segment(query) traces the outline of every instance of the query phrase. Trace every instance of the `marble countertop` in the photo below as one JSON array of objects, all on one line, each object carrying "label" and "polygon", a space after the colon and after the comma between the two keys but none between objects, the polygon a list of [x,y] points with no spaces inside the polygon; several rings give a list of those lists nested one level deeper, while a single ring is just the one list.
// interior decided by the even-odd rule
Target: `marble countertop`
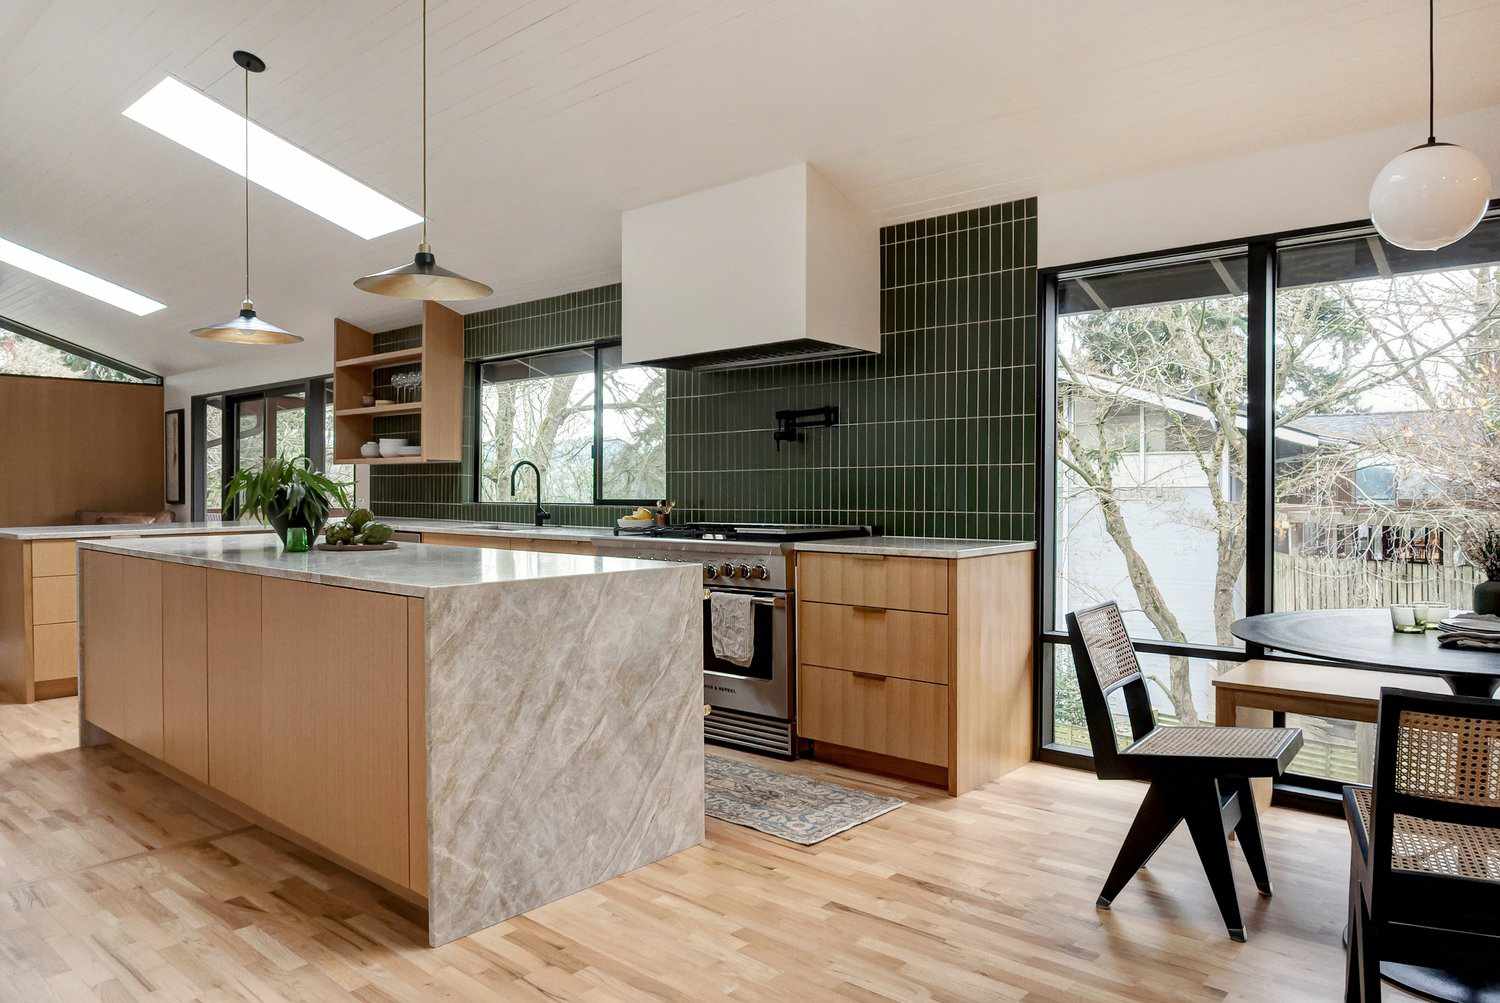
[{"label": "marble countertop", "polygon": [[81,541],[81,549],[254,574],[417,597],[449,589],[627,572],[655,571],[674,575],[683,566],[675,563],[604,557],[403,543],[394,550],[339,553],[317,550],[296,554],[284,552],[276,538],[268,536],[224,535],[145,540],[117,539]]},{"label": "marble countertop", "polygon": [[[1033,541],[960,539],[880,536],[789,543],[788,548],[802,551],[953,559],[978,557],[1029,551],[1036,549]],[[623,534],[616,537],[611,528],[546,526],[539,528],[525,525],[376,517],[398,530],[410,532],[434,532],[518,539],[548,539],[590,541],[612,540],[631,541],[633,537]],[[706,541],[721,549],[743,548],[763,550],[766,542],[734,541]],[[645,537],[653,544],[692,543],[699,542]]]},{"label": "marble countertop", "polygon": [[87,524],[0,528],[0,538],[26,541],[80,539],[104,537],[135,537],[174,536],[210,533],[272,533],[271,527],[258,522],[232,522],[185,522],[138,524]]},{"label": "marble countertop", "polygon": [[1036,550],[1036,544],[1030,541],[928,538],[883,536],[870,538],[851,538],[799,543],[795,546],[798,551],[927,558],[958,559],[1017,553]]}]

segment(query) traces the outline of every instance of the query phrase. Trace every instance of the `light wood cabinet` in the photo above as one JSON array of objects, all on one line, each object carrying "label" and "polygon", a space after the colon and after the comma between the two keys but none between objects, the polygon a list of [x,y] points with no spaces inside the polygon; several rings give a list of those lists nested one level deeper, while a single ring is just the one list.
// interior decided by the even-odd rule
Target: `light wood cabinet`
[{"label": "light wood cabinet", "polygon": [[[342,464],[380,464],[460,461],[462,448],[462,409],[464,374],[463,316],[437,302],[423,302],[420,347],[375,353],[374,334],[344,320],[335,319],[334,400],[334,462]],[[363,458],[360,445],[378,438],[373,422],[385,415],[412,415],[419,423],[420,456]],[[366,406],[360,400],[384,379],[376,374],[385,369],[420,364],[422,379],[420,400],[383,406]]]},{"label": "light wood cabinet", "polygon": [[33,665],[35,682],[42,683],[58,680],[71,680],[76,678],[78,626],[76,621],[33,626]]},{"label": "light wood cabinet", "polygon": [[32,625],[71,622],[77,621],[77,577],[71,574],[66,576],[34,578],[32,582]]},{"label": "light wood cabinet", "polygon": [[[370,811],[371,805],[408,805],[408,649],[405,597],[262,577],[262,661],[260,671],[263,705],[272,712],[262,717],[261,747],[266,775],[276,780],[264,786],[265,813],[288,827],[402,885],[409,883],[408,812]],[[285,650],[271,640],[279,635],[314,640],[311,649]]]},{"label": "light wood cabinet", "polygon": [[90,691],[85,696],[86,716],[94,723],[155,757],[162,756],[162,592],[161,565],[154,561],[86,551],[85,598],[85,629],[107,642],[84,645]]},{"label": "light wood cabinet", "polygon": [[820,553],[798,554],[797,588],[800,596],[807,600],[840,604],[943,613],[949,610],[949,561],[941,559],[897,557],[878,555]]},{"label": "light wood cabinet", "polygon": [[208,630],[206,599],[206,568],[164,562],[161,566],[162,584],[162,658],[163,760],[203,783],[209,780],[208,735],[208,685],[207,664]]},{"label": "light wood cabinet", "polygon": [[70,576],[76,574],[76,543],[70,539],[59,541],[39,541],[31,543],[32,565],[32,574],[34,578],[58,576]]},{"label": "light wood cabinet", "polygon": [[261,756],[261,740],[267,712],[261,683],[262,641],[261,580],[258,576],[206,568],[206,620],[211,626],[208,632],[206,666],[208,681],[209,785],[258,810],[267,811],[266,775]]},{"label": "light wood cabinet", "polygon": [[915,558],[817,552],[797,555],[798,629],[797,729],[800,737],[812,740],[814,756],[939,784],[957,795],[988,782],[1030,760],[1032,739],[1032,552],[955,559]]},{"label": "light wood cabinet", "polygon": [[[421,712],[424,678],[423,601],[403,596],[84,551],[84,720],[228,800],[228,804],[396,889],[426,889],[425,721]],[[280,638],[298,638],[295,649]]]}]

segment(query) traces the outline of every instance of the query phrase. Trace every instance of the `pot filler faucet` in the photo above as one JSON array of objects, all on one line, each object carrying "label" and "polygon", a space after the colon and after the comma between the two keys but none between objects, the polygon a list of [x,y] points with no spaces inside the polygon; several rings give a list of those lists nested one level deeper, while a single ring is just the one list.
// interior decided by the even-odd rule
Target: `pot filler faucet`
[{"label": "pot filler faucet", "polygon": [[551,514],[545,511],[541,505],[542,483],[542,476],[540,471],[534,463],[528,460],[522,460],[515,463],[511,471],[510,484],[511,495],[515,498],[517,477],[521,467],[528,467],[534,472],[536,483],[536,504],[534,514],[534,525],[538,527],[543,526],[544,522],[551,519]]}]

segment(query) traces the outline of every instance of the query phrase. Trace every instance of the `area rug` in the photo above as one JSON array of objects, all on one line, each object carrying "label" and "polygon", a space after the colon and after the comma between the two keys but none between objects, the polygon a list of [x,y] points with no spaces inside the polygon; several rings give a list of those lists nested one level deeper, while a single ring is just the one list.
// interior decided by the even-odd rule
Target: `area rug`
[{"label": "area rug", "polygon": [[861,791],[770,770],[742,760],[707,754],[705,758],[705,812],[712,817],[755,829],[798,844],[812,845],[905,805],[902,799],[872,795]]}]

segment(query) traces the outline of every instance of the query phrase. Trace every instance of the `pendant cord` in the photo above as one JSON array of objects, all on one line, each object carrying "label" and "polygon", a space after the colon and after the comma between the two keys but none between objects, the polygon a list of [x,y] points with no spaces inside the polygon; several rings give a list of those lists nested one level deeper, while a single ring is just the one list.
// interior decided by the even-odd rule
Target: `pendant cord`
[{"label": "pendant cord", "polygon": [[248,174],[249,160],[249,68],[244,69],[244,97],[245,113],[244,140],[245,144],[244,155],[245,262],[245,300],[250,302],[250,182]]},{"label": "pendant cord", "polygon": [[427,0],[422,0],[421,15],[421,74],[422,130],[421,134],[422,152],[422,244],[427,244],[427,219],[428,215],[427,192],[427,12]]},{"label": "pendant cord", "polygon": [[1435,0],[1429,0],[1429,130],[1428,145],[1435,144],[1435,44],[1434,40],[1435,32]]}]

